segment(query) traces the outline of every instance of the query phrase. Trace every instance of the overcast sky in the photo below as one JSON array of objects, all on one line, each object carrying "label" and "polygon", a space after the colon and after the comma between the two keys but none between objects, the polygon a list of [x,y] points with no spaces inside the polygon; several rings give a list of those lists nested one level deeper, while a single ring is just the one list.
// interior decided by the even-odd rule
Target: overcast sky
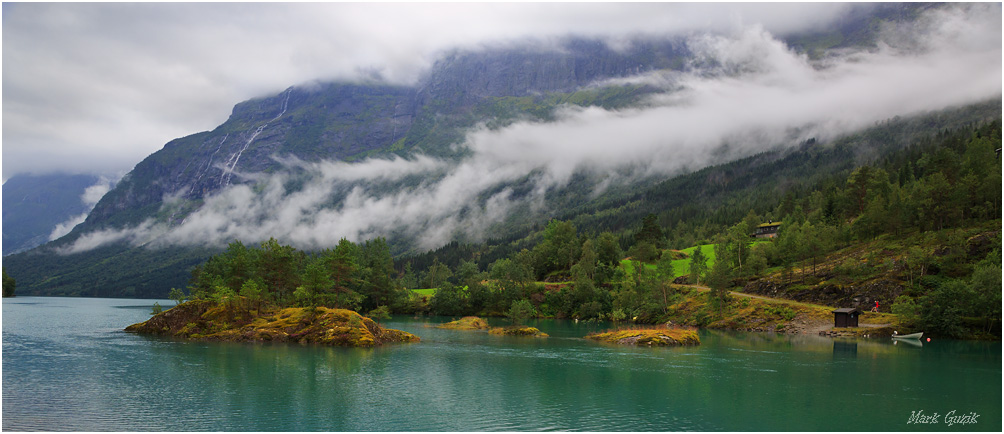
[{"label": "overcast sky", "polygon": [[235,103],[316,79],[348,79],[378,73],[388,81],[412,83],[441,50],[527,37],[542,38],[572,34],[617,39],[642,34],[669,34],[708,30],[728,32],[756,23],[775,35],[820,26],[847,12],[852,6],[840,4],[708,4],[704,3],[584,4],[422,4],[251,4],[3,3],[3,179],[18,173],[65,171],[115,175],[123,173],[171,139],[211,129],[225,121]]}]

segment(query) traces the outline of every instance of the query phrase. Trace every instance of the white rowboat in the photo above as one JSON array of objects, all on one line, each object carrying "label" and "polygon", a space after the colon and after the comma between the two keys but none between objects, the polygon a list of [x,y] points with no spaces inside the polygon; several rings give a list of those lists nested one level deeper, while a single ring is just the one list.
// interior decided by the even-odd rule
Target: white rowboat
[{"label": "white rowboat", "polygon": [[916,339],[918,340],[922,338],[923,332],[919,332],[917,333],[908,334],[904,335],[900,335],[895,333],[892,336],[893,339]]}]

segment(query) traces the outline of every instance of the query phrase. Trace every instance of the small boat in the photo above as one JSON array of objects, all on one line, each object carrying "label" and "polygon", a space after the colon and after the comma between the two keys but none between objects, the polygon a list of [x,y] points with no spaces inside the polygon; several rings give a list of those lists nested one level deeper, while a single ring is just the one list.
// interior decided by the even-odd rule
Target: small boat
[{"label": "small boat", "polygon": [[923,332],[919,332],[910,334],[903,335],[899,335],[898,332],[894,332],[892,336],[893,339],[916,339],[918,340],[922,338]]}]

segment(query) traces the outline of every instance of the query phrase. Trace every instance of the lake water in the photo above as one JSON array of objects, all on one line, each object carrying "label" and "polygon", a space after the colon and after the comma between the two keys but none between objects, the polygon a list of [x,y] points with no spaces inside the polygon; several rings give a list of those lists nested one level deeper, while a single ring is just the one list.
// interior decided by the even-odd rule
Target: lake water
[{"label": "lake water", "polygon": [[[608,431],[913,431],[1001,431],[1001,344],[939,340],[917,347],[884,339],[840,340],[819,337],[701,331],[702,346],[683,348],[637,348],[584,341],[581,336],[608,325],[541,320],[536,325],[552,337],[545,339],[499,337],[484,333],[434,329],[426,326],[451,319],[396,317],[383,325],[417,334],[423,342],[370,349],[325,348],[316,346],[197,343],[127,334],[121,328],[148,318],[153,300],[18,297],[2,301],[2,430],[89,431],[538,431],[561,430]],[[937,415],[936,424],[909,424],[911,414]]]}]

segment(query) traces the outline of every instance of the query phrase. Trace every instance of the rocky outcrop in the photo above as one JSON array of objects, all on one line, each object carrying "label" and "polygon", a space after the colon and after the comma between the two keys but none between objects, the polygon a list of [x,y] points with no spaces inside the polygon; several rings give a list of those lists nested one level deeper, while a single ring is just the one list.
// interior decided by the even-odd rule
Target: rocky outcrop
[{"label": "rocky outcrop", "polygon": [[287,308],[275,311],[259,312],[239,305],[200,300],[187,302],[156,315],[147,321],[129,326],[124,330],[135,333],[168,336],[201,341],[256,342],[290,342],[339,346],[368,347],[389,343],[412,342],[421,341],[418,337],[406,332],[384,328],[370,319],[350,310],[321,307],[307,308]]},{"label": "rocky outcrop", "polygon": [[700,341],[696,331],[692,329],[678,328],[654,328],[650,329],[628,329],[589,334],[585,338],[603,342],[641,346],[666,346],[699,345]]},{"label": "rocky outcrop", "polygon": [[533,327],[522,325],[518,325],[503,327],[494,327],[490,328],[487,322],[483,319],[476,316],[463,317],[463,318],[436,326],[436,328],[473,331],[482,330],[487,330],[489,334],[511,336],[542,337],[548,337],[549,335],[540,331],[539,329]]},{"label": "rocky outcrop", "polygon": [[476,316],[469,316],[436,326],[437,328],[461,330],[481,330],[488,329],[489,327],[488,323],[483,319]]},{"label": "rocky outcrop", "polygon": [[539,337],[549,337],[549,335],[540,331],[540,330],[534,327],[519,325],[514,326],[498,327],[489,329],[490,334],[510,336]]}]

